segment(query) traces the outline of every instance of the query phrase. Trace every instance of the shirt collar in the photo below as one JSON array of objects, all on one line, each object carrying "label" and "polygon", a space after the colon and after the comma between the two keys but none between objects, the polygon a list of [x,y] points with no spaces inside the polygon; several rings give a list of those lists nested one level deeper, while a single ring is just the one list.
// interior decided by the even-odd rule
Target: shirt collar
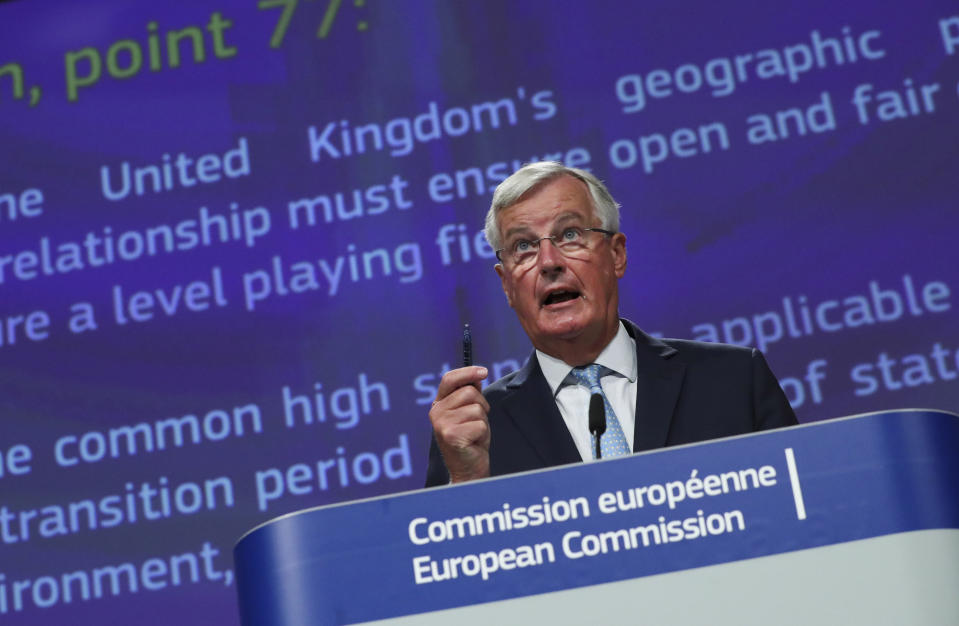
[{"label": "shirt collar", "polygon": [[[616,335],[597,357],[594,362],[618,374],[626,377],[632,382],[636,381],[637,371],[635,342],[628,334],[621,320]],[[574,366],[536,349],[536,355],[545,378],[554,396]]]}]

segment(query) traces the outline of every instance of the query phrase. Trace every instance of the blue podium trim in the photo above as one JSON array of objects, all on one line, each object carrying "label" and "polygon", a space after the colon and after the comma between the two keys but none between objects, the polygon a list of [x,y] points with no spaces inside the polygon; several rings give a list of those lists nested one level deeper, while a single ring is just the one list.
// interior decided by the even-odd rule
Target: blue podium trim
[{"label": "blue podium trim", "polygon": [[301,511],[274,520],[249,532],[236,544],[235,558],[241,615],[244,625],[343,624],[390,618],[652,575],[910,531],[959,527],[959,415],[929,410],[903,410],[851,417],[613,459]]}]

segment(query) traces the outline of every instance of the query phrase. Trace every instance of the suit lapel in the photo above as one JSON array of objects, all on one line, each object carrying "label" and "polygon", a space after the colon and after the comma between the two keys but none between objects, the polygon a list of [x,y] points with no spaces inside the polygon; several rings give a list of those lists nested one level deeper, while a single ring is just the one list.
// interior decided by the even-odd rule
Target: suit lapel
[{"label": "suit lapel", "polygon": [[673,357],[679,353],[676,349],[644,333],[629,321],[623,320],[628,332],[635,339],[638,370],[633,452],[665,447],[674,411],[680,392],[685,372],[685,364]]},{"label": "suit lapel", "polygon": [[581,461],[582,459],[559,411],[534,352],[523,367],[508,385],[511,392],[504,400],[502,405],[503,409],[534,450],[545,466],[552,466]]}]

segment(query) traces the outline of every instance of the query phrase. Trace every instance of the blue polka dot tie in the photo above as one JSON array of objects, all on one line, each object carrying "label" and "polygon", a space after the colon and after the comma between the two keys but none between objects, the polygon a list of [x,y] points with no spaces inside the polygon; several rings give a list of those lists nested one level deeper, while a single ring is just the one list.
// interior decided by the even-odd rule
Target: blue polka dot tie
[{"label": "blue polka dot tie", "polygon": [[[606,431],[601,437],[600,449],[603,458],[627,455],[631,452],[619,421],[599,382],[601,366],[595,363],[587,366],[574,368],[571,373],[578,383],[588,388],[591,394],[599,394],[604,401],[606,420]],[[595,436],[593,442],[593,455],[595,459]]]}]

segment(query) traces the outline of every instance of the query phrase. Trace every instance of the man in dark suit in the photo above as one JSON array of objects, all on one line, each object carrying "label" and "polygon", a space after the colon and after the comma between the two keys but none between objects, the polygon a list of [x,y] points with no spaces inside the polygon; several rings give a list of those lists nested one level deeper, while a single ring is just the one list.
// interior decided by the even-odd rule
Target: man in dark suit
[{"label": "man in dark suit", "polygon": [[796,417],[759,351],[738,347],[650,337],[618,315],[618,282],[626,271],[625,235],[619,232],[619,208],[603,184],[590,173],[548,161],[526,165],[497,186],[486,222],[486,235],[500,262],[495,266],[508,301],[536,350],[523,368],[479,391],[488,371],[480,366],[450,370],[441,381],[430,415],[434,433],[426,485],[445,484],[586,460],[595,457],[595,439],[590,435],[587,414],[591,394],[599,394],[604,402],[607,425],[603,457],[796,424]]}]

